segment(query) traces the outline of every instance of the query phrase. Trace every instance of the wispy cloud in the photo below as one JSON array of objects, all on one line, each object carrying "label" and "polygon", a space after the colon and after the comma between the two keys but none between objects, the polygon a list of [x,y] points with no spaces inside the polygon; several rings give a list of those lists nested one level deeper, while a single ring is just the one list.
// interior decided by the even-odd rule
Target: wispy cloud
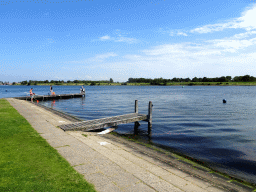
[{"label": "wispy cloud", "polygon": [[187,32],[186,32],[183,30],[176,30],[164,29],[160,28],[158,31],[163,34],[169,34],[171,36],[188,36]]},{"label": "wispy cloud", "polygon": [[255,20],[256,16],[256,6],[254,5],[253,7],[249,7],[242,13],[241,17],[232,19],[232,20],[226,22],[214,24],[211,24],[195,28],[190,31],[192,33],[207,33],[219,31],[224,31],[222,30],[230,28],[235,29],[244,29],[248,31],[255,29],[256,29],[256,24]]},{"label": "wispy cloud", "polygon": [[62,63],[66,64],[92,64],[92,65],[97,62],[97,63],[104,62],[109,59],[112,58],[117,57],[118,55],[118,54],[111,52],[107,53],[101,54],[96,54],[95,56],[88,58],[87,58],[83,60],[76,60],[65,62]]},{"label": "wispy cloud", "polygon": [[243,36],[249,35],[252,33],[256,34],[255,33],[256,25],[255,19],[256,17],[256,5],[247,8],[246,9],[241,15],[240,17],[231,19],[224,22],[212,24],[210,24],[194,28],[195,29],[187,30],[177,29],[176,31],[175,29],[169,30],[159,29],[159,32],[165,34],[167,33],[171,36],[189,36],[189,34],[204,34],[209,33],[218,32],[222,31],[226,29],[243,29],[247,31],[247,33],[240,34],[243,39]]},{"label": "wispy cloud", "polygon": [[168,34],[170,34],[170,36],[188,36],[187,33],[183,32],[176,32],[172,31]]},{"label": "wispy cloud", "polygon": [[244,40],[227,39],[223,39],[208,41],[213,43],[212,44],[212,45],[217,48],[223,48],[223,51],[232,52],[236,52],[237,50],[246,48],[253,45],[256,45],[256,38],[250,38],[252,39]]},{"label": "wispy cloud", "polygon": [[99,38],[101,41],[108,41],[119,42],[123,42],[131,44],[133,43],[137,43],[138,41],[137,39],[133,38],[125,37],[120,35],[116,37],[112,37],[108,35],[106,35]]},{"label": "wispy cloud", "polygon": [[106,40],[110,40],[110,36],[107,35],[105,36],[100,37],[100,40],[105,41]]},{"label": "wispy cloud", "polygon": [[[242,13],[241,17],[233,19],[223,23],[211,24],[195,28],[189,31],[183,30],[161,30],[160,32],[174,36],[187,36],[187,42],[173,43],[167,43],[160,45],[154,46],[140,50],[134,50],[134,54],[118,55],[112,52],[98,55],[83,61],[89,63],[97,63],[97,67],[106,73],[113,74],[124,81],[131,77],[143,77],[154,78],[161,77],[165,78],[180,77],[211,77],[231,75],[233,76],[237,75],[256,74],[256,70],[255,66],[256,60],[256,24],[253,20],[256,16],[256,7],[254,6]],[[138,40],[126,37],[127,34],[118,34],[112,36],[106,35],[100,38],[101,41],[107,41],[133,43]],[[205,33],[212,33],[219,32],[217,38],[206,39],[204,34],[204,39],[200,39],[200,36]],[[227,29],[235,29],[230,33],[220,33]],[[94,65],[83,67],[85,69],[93,69]],[[193,35],[197,35],[198,39],[191,38]]]},{"label": "wispy cloud", "polygon": [[111,57],[114,57],[119,56],[115,53],[111,52],[112,53],[99,54],[92,58],[90,58],[90,60],[94,60],[97,61],[107,59]]},{"label": "wispy cloud", "polygon": [[138,40],[134,38],[122,37],[117,37],[117,39],[116,37],[114,41],[117,42],[121,42],[132,43],[136,43],[137,41]]},{"label": "wispy cloud", "polygon": [[182,32],[178,32],[177,35],[180,36],[188,36],[187,33]]}]

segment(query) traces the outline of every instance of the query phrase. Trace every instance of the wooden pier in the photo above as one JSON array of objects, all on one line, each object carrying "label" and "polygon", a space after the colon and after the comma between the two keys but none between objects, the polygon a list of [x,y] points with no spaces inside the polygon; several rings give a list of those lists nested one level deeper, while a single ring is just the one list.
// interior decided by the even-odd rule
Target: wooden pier
[{"label": "wooden pier", "polygon": [[[42,101],[49,100],[65,99],[74,98],[84,97],[85,95],[85,93],[76,93],[74,94],[68,94],[52,95],[35,95],[33,99],[36,100]],[[15,99],[26,100],[31,100],[31,97],[29,96],[25,96],[23,97],[14,97]]]},{"label": "wooden pier", "polygon": [[108,127],[113,127],[117,128],[117,126],[121,124],[125,124],[134,122],[135,123],[134,130],[135,132],[139,125],[139,121],[144,121],[148,122],[148,133],[151,134],[152,120],[152,103],[150,100],[149,104],[148,113],[147,115],[141,114],[138,113],[138,102],[136,99],[135,104],[135,113],[133,113],[117,116],[98,119],[86,121],[78,122],[70,124],[66,124],[59,126],[62,130],[67,131],[88,131],[100,129]]}]

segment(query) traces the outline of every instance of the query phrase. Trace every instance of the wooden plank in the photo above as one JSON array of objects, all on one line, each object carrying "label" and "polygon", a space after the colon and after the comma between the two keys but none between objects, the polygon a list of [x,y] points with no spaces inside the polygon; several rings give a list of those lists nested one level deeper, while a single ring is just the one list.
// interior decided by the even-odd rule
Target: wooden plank
[{"label": "wooden plank", "polygon": [[140,121],[147,121],[148,118],[147,115],[145,115],[134,113],[129,114],[111,117],[100,119],[93,120],[80,122],[58,126],[65,131],[87,131],[91,130],[100,129],[108,127],[116,126],[122,124],[130,123]]},{"label": "wooden plank", "polygon": [[[66,125],[62,125],[62,127],[72,128],[89,127],[96,126],[94,125],[106,124],[106,126],[113,126],[124,123],[128,123],[143,120],[147,120],[147,116],[145,115],[139,116],[133,116],[125,117],[118,119],[120,118],[114,118],[112,117],[103,119],[91,120],[92,121],[79,122],[71,124]],[[117,115],[116,117],[118,117]]]}]

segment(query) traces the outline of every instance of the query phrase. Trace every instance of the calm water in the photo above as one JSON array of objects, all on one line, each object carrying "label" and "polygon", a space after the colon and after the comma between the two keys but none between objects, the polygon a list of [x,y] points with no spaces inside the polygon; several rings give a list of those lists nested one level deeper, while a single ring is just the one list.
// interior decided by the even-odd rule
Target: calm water
[{"label": "calm water", "polygon": [[[139,113],[147,114],[148,105],[148,101],[153,101],[153,113],[152,140],[153,142],[167,146],[177,151],[209,163],[214,167],[224,172],[247,180],[256,184],[256,120],[255,116],[256,110],[256,87],[226,86],[228,87],[200,86],[171,87],[157,86],[86,86],[86,98],[79,98],[73,99],[44,102],[44,105],[58,109],[87,120],[125,114],[134,112],[134,102],[137,98],[139,102]],[[0,98],[5,97],[23,96],[29,93],[30,86],[0,86]],[[55,94],[68,93],[78,93],[80,86],[53,86]],[[49,86],[33,86],[35,94],[44,95],[49,94]],[[117,131],[122,132],[133,132],[133,124],[120,125]],[[147,130],[147,122],[142,122],[140,128],[142,132]],[[226,99],[227,103],[223,104],[221,99]]]}]

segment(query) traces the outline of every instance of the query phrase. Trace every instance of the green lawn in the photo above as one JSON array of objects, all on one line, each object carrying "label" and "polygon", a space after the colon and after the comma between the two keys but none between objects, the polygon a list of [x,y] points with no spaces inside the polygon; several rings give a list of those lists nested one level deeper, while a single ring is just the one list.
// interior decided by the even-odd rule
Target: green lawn
[{"label": "green lawn", "polygon": [[62,156],[59,155],[57,151],[48,144],[31,126],[5,99],[0,99],[0,191],[76,191],[95,191],[93,185],[86,182],[81,174],[77,173]]}]

